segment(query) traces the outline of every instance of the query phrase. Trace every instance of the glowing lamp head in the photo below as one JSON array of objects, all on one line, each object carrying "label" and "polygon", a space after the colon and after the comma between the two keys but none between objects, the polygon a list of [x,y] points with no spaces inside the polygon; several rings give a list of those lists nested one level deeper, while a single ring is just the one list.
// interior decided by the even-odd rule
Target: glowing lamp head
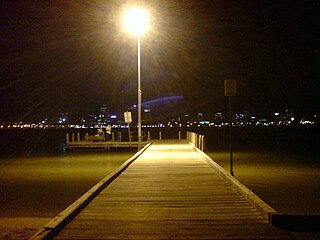
[{"label": "glowing lamp head", "polygon": [[125,16],[125,25],[128,31],[132,33],[141,35],[142,34],[146,31],[148,27],[149,17],[147,12],[142,9],[138,8],[129,9]]}]

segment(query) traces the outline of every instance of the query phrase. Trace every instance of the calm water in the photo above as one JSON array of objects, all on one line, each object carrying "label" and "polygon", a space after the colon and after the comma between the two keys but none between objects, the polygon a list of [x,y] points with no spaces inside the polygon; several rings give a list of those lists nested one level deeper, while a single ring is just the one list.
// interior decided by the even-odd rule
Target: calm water
[{"label": "calm water", "polygon": [[[0,131],[0,217],[54,217],[92,187],[100,180],[118,167],[135,153],[135,148],[128,152],[123,151],[97,152],[64,152],[65,133],[71,130],[32,130],[20,130]],[[305,129],[297,128],[259,128],[255,129],[245,128],[239,128],[234,131],[234,167],[235,177],[275,209],[281,212],[294,213],[315,213],[320,214],[320,197],[319,193],[320,185],[320,132],[318,128],[309,128]],[[228,148],[228,129],[194,129],[206,135],[207,152],[216,162],[229,171]],[[178,129],[161,129],[163,138],[178,137]],[[158,131],[152,130],[151,135],[152,139],[158,137]],[[185,132],[181,128],[183,137]]]},{"label": "calm water", "polygon": [[88,153],[82,152],[70,152],[54,156],[34,156],[16,157],[4,159],[0,162],[0,217],[35,217],[50,218],[55,216],[87,191],[100,180],[118,167],[125,161],[131,157],[135,152],[92,152]]},{"label": "calm water", "polygon": [[[235,177],[255,193],[277,211],[286,213],[309,214],[320,214],[320,130],[319,126],[297,126],[293,127],[233,128],[234,169]],[[209,156],[229,172],[230,168],[228,149],[228,129],[216,129],[211,131],[203,132],[206,136],[207,152]]]},{"label": "calm water", "polygon": [[[291,155],[281,153],[267,152],[234,152],[234,175],[240,182],[246,186],[277,211],[285,213],[308,214],[320,214],[320,158],[315,156]],[[207,152],[208,155],[227,171],[230,172],[230,167],[229,154],[226,152]]]}]

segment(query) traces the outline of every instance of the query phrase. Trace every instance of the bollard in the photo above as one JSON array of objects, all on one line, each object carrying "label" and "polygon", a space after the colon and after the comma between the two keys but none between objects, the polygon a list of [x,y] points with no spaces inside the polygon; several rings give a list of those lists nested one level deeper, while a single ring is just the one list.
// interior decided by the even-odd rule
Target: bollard
[{"label": "bollard", "polygon": [[80,132],[78,132],[77,135],[77,141],[80,141]]},{"label": "bollard", "polygon": [[70,143],[69,142],[69,133],[66,133],[66,144]]},{"label": "bollard", "polygon": [[162,134],[160,130],[159,133],[159,140],[162,140]]},{"label": "bollard", "polygon": [[148,141],[150,141],[150,131],[147,132],[148,136]]},{"label": "bollard", "polygon": [[75,142],[75,135],[76,134],[72,133],[72,142]]},{"label": "bollard", "polygon": [[178,139],[181,140],[181,131],[179,131],[178,134]]},{"label": "bollard", "polygon": [[88,132],[86,132],[85,137],[85,141],[88,141],[88,136],[89,136]]},{"label": "bollard", "polygon": [[112,132],[112,141],[114,141],[115,137],[114,139],[115,135],[114,137],[114,132]]},{"label": "bollard", "polygon": [[203,152],[203,140],[204,136],[202,135],[201,135],[201,149]]}]

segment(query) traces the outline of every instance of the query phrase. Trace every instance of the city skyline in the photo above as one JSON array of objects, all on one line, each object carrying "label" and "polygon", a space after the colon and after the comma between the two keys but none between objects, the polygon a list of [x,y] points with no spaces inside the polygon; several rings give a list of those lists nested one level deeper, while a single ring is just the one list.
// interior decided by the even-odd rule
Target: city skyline
[{"label": "city skyline", "polygon": [[[320,104],[319,53],[319,41],[317,34],[320,25],[318,16],[319,4],[315,1],[273,1],[263,2],[205,1],[160,1],[138,1],[151,12],[151,29],[141,40],[142,82],[143,102],[174,95],[184,97],[174,110],[178,114],[193,112],[206,112],[227,111],[228,102],[223,91],[223,80],[232,78],[238,81],[238,95],[233,98],[233,109],[237,112],[246,111],[258,113],[265,113],[291,109],[300,116],[314,113]],[[37,119],[45,115],[53,118],[63,112],[71,112],[77,115],[90,114],[103,102],[111,112],[120,112],[137,103],[136,88],[136,41],[122,30],[121,23],[122,12],[133,2],[129,1],[61,1],[42,1],[3,1],[0,6],[1,10],[1,55],[0,120],[13,122]]]},{"label": "city skyline", "polygon": [[[100,111],[86,116],[77,116],[67,113],[61,113],[56,119],[43,118],[33,122],[2,122],[0,129],[15,128],[96,128],[104,128],[108,125],[117,128],[137,127],[136,112],[130,112],[133,116],[133,121],[129,124],[125,121],[123,116],[113,113],[108,112],[104,105],[100,107]],[[160,119],[152,114],[152,110],[148,105],[143,108],[143,115],[142,128],[151,128],[158,127],[158,128],[169,127],[228,127],[230,122],[229,112],[215,112],[207,113],[199,112],[195,114],[188,113],[180,116],[170,117]],[[319,125],[320,121],[319,115],[315,114],[303,116],[294,115],[293,110],[285,110],[278,112],[271,112],[262,116],[247,112],[234,112],[231,119],[232,125],[236,127],[259,126],[286,126],[309,125]]]}]

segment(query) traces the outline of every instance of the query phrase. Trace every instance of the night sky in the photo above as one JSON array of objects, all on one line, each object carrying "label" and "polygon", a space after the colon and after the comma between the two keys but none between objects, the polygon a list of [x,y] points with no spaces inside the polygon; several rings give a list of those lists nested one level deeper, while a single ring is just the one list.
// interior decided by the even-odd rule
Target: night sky
[{"label": "night sky", "polygon": [[191,1],[165,0],[143,1],[52,0],[34,1],[1,0],[0,5],[0,59],[1,63],[0,74],[0,121],[27,121],[38,120],[44,117],[54,118],[62,112],[68,112],[75,115],[88,115],[96,112],[102,104],[106,104],[110,112],[119,113],[137,102],[137,38],[125,32],[122,19],[125,10],[136,3],[147,9],[151,17],[150,30],[142,36],[141,49],[142,79],[142,97],[144,101],[171,96],[182,96],[183,100],[178,104],[174,114],[178,115],[186,113],[227,111],[227,100],[223,91],[223,80],[235,78],[238,82],[238,96],[233,98],[234,110],[266,114],[291,108],[295,114],[319,113],[320,99],[319,57],[320,1],[253,1],[197,0]]}]

